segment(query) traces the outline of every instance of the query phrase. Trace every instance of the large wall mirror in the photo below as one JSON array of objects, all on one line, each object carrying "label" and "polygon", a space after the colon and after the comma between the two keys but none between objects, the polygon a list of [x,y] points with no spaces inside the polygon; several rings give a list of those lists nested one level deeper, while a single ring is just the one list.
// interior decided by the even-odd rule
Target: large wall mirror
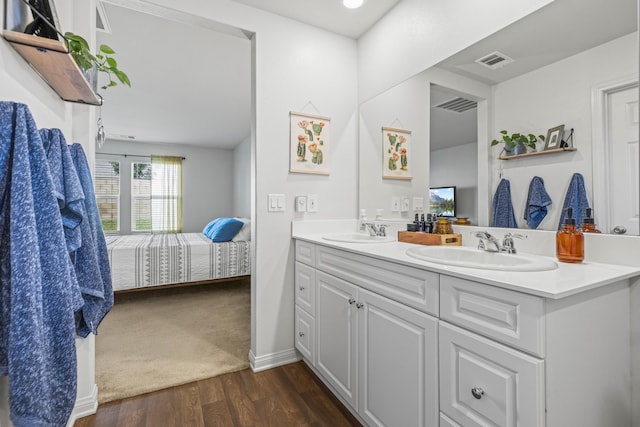
[{"label": "large wall mirror", "polygon": [[[501,178],[510,180],[512,201],[519,228],[529,228],[523,217],[530,182],[534,176],[540,176],[553,203],[537,230],[556,230],[569,183],[574,173],[583,175],[589,204],[594,208],[596,221],[603,232],[611,232],[616,225],[624,224],[628,235],[638,235],[638,202],[640,195],[638,136],[638,3],[630,0],[598,1],[557,0],[525,18],[361,104],[360,112],[359,207],[370,212],[383,208],[385,219],[413,219],[414,197],[422,198],[428,211],[428,188],[455,185],[457,189],[458,216],[468,217],[474,225],[487,226],[491,225],[491,200]],[[577,151],[499,161],[500,149],[489,145],[502,129],[545,135],[557,125],[564,125],[567,139],[570,129],[574,129],[573,143]],[[382,177],[384,141],[383,127],[410,131],[410,179],[390,179]],[[496,51],[508,58],[501,66],[492,69],[475,61]],[[392,201],[409,200],[409,210],[395,209]],[[542,152],[545,143],[538,143],[537,150]]]}]

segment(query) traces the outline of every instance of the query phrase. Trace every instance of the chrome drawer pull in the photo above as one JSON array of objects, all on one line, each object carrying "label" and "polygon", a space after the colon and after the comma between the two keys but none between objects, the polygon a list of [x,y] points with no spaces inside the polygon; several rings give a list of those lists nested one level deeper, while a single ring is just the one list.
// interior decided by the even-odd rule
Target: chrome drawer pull
[{"label": "chrome drawer pull", "polygon": [[484,394],[484,390],[482,388],[478,387],[473,387],[471,390],[472,395],[477,399],[481,399]]},{"label": "chrome drawer pull", "polygon": [[353,297],[349,299],[348,302],[351,305],[355,303],[356,301]]},{"label": "chrome drawer pull", "polygon": [[304,332],[299,332],[299,337],[304,337],[305,333],[304,335]]},{"label": "chrome drawer pull", "polygon": [[356,305],[357,309],[359,309],[365,306],[364,305],[363,303],[357,303]]},{"label": "chrome drawer pull", "polygon": [[299,290],[302,291],[306,290],[305,289],[305,287],[303,286],[299,286]]}]

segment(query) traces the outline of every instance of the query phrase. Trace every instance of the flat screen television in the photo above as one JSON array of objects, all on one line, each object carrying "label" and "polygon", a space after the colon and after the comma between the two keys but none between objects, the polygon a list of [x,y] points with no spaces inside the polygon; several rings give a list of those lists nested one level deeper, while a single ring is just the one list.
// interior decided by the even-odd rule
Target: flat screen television
[{"label": "flat screen television", "polygon": [[446,186],[444,187],[434,187],[429,189],[429,198],[430,212],[443,217],[456,217],[456,186]]}]

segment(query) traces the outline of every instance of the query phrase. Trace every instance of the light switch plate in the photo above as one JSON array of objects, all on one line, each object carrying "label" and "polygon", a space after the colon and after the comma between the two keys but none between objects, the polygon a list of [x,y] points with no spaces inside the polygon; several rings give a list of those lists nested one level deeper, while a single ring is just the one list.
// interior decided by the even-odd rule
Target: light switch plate
[{"label": "light switch plate", "polygon": [[400,212],[401,206],[401,201],[400,197],[392,197],[392,212]]},{"label": "light switch plate", "polygon": [[306,212],[307,210],[307,197],[305,196],[296,196],[295,201],[295,211],[298,212]]},{"label": "light switch plate", "polygon": [[285,212],[285,194],[268,194],[268,212]]},{"label": "light switch plate", "polygon": [[410,208],[410,199],[407,197],[403,197],[401,203],[401,212],[408,212]]},{"label": "light switch plate", "polygon": [[424,199],[421,197],[414,197],[413,199],[413,203],[414,211],[423,211],[424,209]]},{"label": "light switch plate", "polygon": [[310,212],[318,212],[319,208],[319,199],[317,194],[311,194],[307,195],[307,211]]}]

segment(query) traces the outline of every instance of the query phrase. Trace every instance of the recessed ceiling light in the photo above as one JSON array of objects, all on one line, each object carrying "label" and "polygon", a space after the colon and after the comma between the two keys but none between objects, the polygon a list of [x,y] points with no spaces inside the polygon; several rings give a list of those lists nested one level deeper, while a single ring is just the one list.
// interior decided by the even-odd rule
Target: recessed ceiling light
[{"label": "recessed ceiling light", "polygon": [[355,9],[360,7],[363,5],[364,1],[365,0],[342,0],[344,7],[351,9]]}]

